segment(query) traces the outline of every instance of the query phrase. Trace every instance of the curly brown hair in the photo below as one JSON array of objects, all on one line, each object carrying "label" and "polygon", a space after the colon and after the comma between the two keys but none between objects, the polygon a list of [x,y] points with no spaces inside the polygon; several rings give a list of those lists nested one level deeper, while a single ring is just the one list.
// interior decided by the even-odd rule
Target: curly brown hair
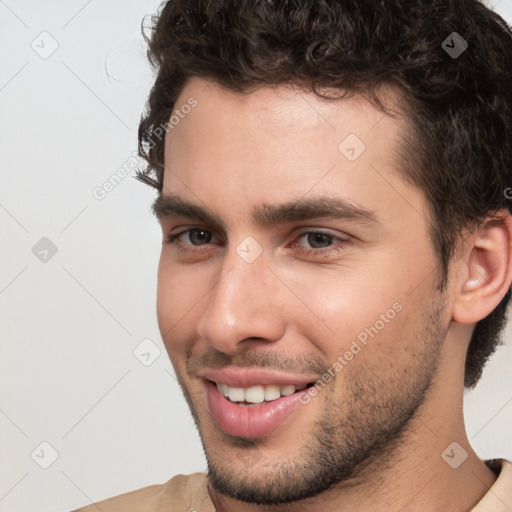
[{"label": "curly brown hair", "polygon": [[[158,73],[138,129],[139,155],[147,161],[147,169],[138,173],[138,179],[162,191],[165,133],[177,99],[189,78],[198,77],[213,80],[229,90],[246,93],[265,85],[291,84],[324,97],[319,89],[326,87],[341,91],[339,97],[362,93],[384,112],[388,113],[381,99],[382,86],[391,86],[398,94],[410,129],[400,149],[402,178],[424,191],[430,211],[430,235],[440,263],[440,291],[446,287],[449,265],[464,229],[474,229],[487,217],[511,206],[505,190],[512,184],[512,32],[503,18],[475,0],[170,0],[161,5],[159,12],[143,30],[148,46],[148,57]],[[477,323],[468,348],[464,386],[472,389],[480,379],[485,363],[500,343],[510,294],[510,288],[494,311]],[[450,54],[447,49],[455,46],[454,37],[467,43],[467,48],[459,55]]]}]

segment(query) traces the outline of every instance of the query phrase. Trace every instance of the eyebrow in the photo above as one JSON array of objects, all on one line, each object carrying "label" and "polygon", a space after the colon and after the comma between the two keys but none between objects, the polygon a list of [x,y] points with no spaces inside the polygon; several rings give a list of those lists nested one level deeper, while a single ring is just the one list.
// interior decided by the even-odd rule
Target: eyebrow
[{"label": "eyebrow", "polygon": [[[358,224],[371,224],[380,223],[374,211],[358,207],[343,199],[324,196],[310,198],[302,198],[279,204],[271,204],[265,203],[259,206],[254,207],[251,213],[252,222],[263,227],[275,225],[280,223],[309,220],[321,218],[343,219]],[[152,208],[153,212],[159,220],[182,217],[212,225],[225,229],[225,225],[221,218],[209,209],[183,200],[179,195],[166,193],[159,196],[154,202]]]}]

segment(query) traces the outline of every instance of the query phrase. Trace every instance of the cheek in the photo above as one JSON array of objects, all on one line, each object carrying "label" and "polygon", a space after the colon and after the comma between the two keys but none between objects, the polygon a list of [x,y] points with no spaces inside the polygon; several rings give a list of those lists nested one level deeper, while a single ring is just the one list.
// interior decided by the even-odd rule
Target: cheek
[{"label": "cheek", "polygon": [[157,301],[157,317],[162,338],[169,353],[179,350],[183,347],[190,335],[191,328],[197,320],[198,311],[201,306],[201,298],[205,294],[200,285],[202,281],[195,272],[184,267],[179,267],[166,261],[164,251],[160,260],[158,272]]},{"label": "cheek", "polygon": [[388,280],[379,282],[379,287],[375,286],[376,279],[370,271],[355,271],[352,266],[352,272],[346,272],[340,269],[332,273],[315,272],[307,277],[304,272],[299,281],[295,280],[294,292],[303,304],[298,307],[294,296],[286,309],[301,326],[301,330],[329,360],[333,360],[353,347],[353,341],[364,347],[370,344],[380,346],[380,350],[387,351],[386,339],[395,338],[393,333],[400,329],[406,316],[405,291],[402,283],[389,278],[393,274],[388,273]]}]

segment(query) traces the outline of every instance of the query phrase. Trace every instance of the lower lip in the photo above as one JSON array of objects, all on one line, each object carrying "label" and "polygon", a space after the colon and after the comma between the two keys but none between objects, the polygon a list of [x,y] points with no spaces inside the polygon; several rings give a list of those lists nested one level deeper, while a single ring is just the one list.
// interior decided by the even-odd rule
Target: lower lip
[{"label": "lower lip", "polygon": [[209,406],[213,419],[221,430],[233,436],[246,437],[262,437],[267,435],[275,429],[295,410],[301,405],[300,397],[308,394],[308,388],[287,396],[265,403],[257,405],[241,406],[230,401],[220,393],[215,384],[210,381],[206,381],[207,395]]}]

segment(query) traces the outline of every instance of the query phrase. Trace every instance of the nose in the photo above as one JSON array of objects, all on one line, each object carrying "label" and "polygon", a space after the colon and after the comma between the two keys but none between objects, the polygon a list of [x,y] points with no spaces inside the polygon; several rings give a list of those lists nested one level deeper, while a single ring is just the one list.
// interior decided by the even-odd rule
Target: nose
[{"label": "nose", "polygon": [[266,344],[277,341],[284,335],[285,323],[279,303],[279,281],[268,267],[262,254],[252,264],[245,261],[234,249],[224,259],[222,269],[217,278],[217,282],[206,298],[206,308],[197,325],[198,335],[216,349],[225,353],[233,353],[242,351],[255,344]]}]

